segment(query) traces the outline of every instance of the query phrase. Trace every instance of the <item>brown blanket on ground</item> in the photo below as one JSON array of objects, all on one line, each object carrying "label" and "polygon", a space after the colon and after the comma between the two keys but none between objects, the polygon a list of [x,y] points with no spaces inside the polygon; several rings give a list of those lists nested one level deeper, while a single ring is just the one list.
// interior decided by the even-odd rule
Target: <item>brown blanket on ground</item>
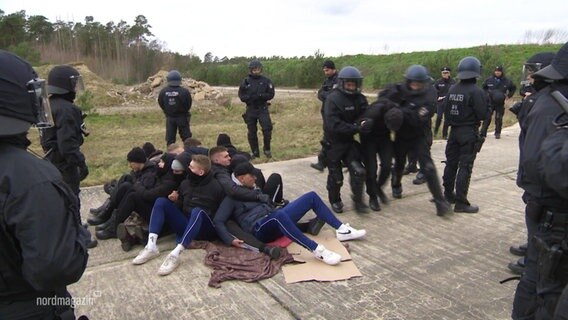
[{"label": "brown blanket on ground", "polygon": [[244,249],[233,247],[229,247],[222,244],[205,241],[193,241],[191,247],[196,248],[205,249],[207,253],[204,260],[205,264],[213,269],[208,285],[217,288],[221,287],[220,283],[227,280],[241,280],[247,282],[253,282],[271,277],[279,272],[283,264],[293,262],[293,257],[285,248],[281,248],[282,254],[278,259],[272,260],[266,254],[254,252]]}]

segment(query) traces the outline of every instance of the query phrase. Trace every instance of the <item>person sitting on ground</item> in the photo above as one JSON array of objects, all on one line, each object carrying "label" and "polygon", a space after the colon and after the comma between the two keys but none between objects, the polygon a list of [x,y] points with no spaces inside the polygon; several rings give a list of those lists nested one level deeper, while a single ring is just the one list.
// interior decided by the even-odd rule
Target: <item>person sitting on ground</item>
[{"label": "person sitting on ground", "polygon": [[172,273],[179,265],[179,255],[187,248],[194,239],[205,240],[212,240],[216,238],[216,234],[212,219],[225,194],[221,185],[213,176],[211,169],[211,160],[205,155],[193,155],[192,160],[189,165],[188,178],[181,183],[177,195],[171,195],[169,200],[160,197],[154,205],[150,220],[148,241],[146,247],[131,261],[135,265],[143,264],[159,255],[157,244],[158,236],[165,224],[176,233],[176,247],[167,257],[158,270],[158,274],[163,276]]},{"label": "person sitting on ground", "polygon": [[150,142],[145,142],[142,146],[142,148],[147,158],[148,159],[153,162],[158,163],[163,153],[163,151],[159,150],[156,149],[154,145]]},{"label": "person sitting on ground", "polygon": [[[337,240],[344,241],[361,238],[366,235],[366,230],[358,230],[338,220],[317,194],[312,191],[301,196],[284,207],[276,209],[266,203],[259,201],[241,201],[234,199],[229,196],[225,198],[219,207],[213,221],[218,234],[225,244],[241,247],[243,241],[230,234],[225,227],[225,222],[232,216],[244,230],[251,233],[258,239],[264,242],[271,242],[284,235],[313,253],[316,258],[329,265],[335,265],[340,263],[341,259],[340,255],[328,249],[307,237],[298,229],[295,223],[301,219],[309,210],[313,210],[317,217],[336,229]],[[236,181],[241,185],[261,193],[255,186],[254,166],[249,162],[238,164],[233,173]]]},{"label": "person sitting on ground", "polygon": [[[148,223],[152,209],[156,200],[161,197],[165,197],[177,191],[181,183],[187,176],[187,169],[191,160],[191,155],[185,152],[176,156],[168,153],[163,154],[157,166],[157,181],[155,187],[148,189],[139,189],[126,195],[126,196],[117,209],[115,219],[117,224],[116,231],[116,235],[121,242],[121,246],[124,251],[129,251],[133,245],[144,242],[147,238]],[[141,228],[132,237],[128,232],[125,223],[128,218],[133,214],[134,211],[139,217],[137,228]]]},{"label": "person sitting on ground", "polygon": [[203,147],[201,141],[195,138],[189,138],[184,141],[184,150],[192,155],[197,154],[208,155],[208,148]]},{"label": "person sitting on ground", "polygon": [[[160,197],[165,197],[173,191],[177,187],[174,175],[171,169],[171,165],[162,165],[162,167],[155,164],[153,170],[145,175],[144,180],[138,180],[133,183],[131,188],[127,190],[123,197],[119,200],[118,205],[112,213],[110,218],[105,228],[96,232],[97,238],[101,240],[113,238],[117,238],[117,226],[126,220],[134,210],[144,219],[148,222],[153,205],[156,199]],[[149,159],[144,165],[145,167],[154,165]]]},{"label": "person sitting on ground", "polygon": [[249,161],[251,160],[251,156],[250,153],[238,150],[232,143],[229,135],[225,133],[220,133],[217,138],[216,146],[222,146],[226,147],[228,152],[231,157],[232,158],[233,158],[237,155],[241,155]]}]

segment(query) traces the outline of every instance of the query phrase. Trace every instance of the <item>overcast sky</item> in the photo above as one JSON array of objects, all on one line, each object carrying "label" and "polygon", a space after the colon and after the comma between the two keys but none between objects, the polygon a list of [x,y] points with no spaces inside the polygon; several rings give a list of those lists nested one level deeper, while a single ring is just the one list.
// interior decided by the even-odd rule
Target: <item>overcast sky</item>
[{"label": "overcast sky", "polygon": [[[44,15],[51,23],[57,20],[83,22],[86,16],[93,16],[95,21],[105,24],[110,21],[118,22],[122,20],[133,26],[136,15],[144,15],[151,26],[152,33],[169,50],[185,54],[193,53],[201,58],[208,52],[221,58],[225,56],[269,56],[276,55],[288,57],[314,54],[318,50],[327,56],[336,56],[362,53],[367,54],[386,54],[400,52],[425,51],[490,44],[513,44],[525,42],[526,31],[539,32],[548,29],[558,29],[568,36],[567,0],[543,0],[539,1],[511,0],[455,0],[451,1],[397,0],[390,1],[368,0],[315,0],[311,1],[289,0],[272,1],[220,0],[182,1],[172,0],[160,1],[92,0],[88,1],[48,0],[0,0],[0,7],[7,15],[25,9],[27,15]],[[562,40],[568,41],[565,35]]]}]

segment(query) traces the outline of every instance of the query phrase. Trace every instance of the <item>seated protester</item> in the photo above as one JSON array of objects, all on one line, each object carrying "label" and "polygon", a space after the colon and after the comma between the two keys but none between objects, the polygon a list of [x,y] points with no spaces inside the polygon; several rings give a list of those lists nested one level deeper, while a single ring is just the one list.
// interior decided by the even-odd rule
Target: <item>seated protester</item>
[{"label": "seated protester", "polygon": [[[176,157],[172,154],[167,153],[163,154],[157,166],[157,171],[156,175],[157,179],[155,186],[149,189],[143,189],[139,184],[134,184],[134,191],[127,194],[125,198],[120,203],[118,208],[111,218],[116,224],[116,228],[112,230],[112,226],[102,231],[106,231],[106,235],[101,234],[100,236],[114,237],[118,237],[121,242],[121,246],[124,251],[129,251],[133,245],[137,243],[137,239],[130,237],[123,222],[131,215],[133,211],[140,215],[145,230],[148,225],[152,209],[156,200],[161,197],[166,197],[177,189],[181,183],[187,176],[185,168],[187,168],[191,159],[190,155],[184,152]],[[143,241],[147,238],[147,234],[140,240]]]},{"label": "seated protester", "polygon": [[176,186],[172,171],[170,166],[160,168],[149,160],[144,165],[153,166],[153,170],[148,170],[145,174],[144,179],[137,179],[132,185],[129,191],[125,193],[123,197],[119,200],[118,205],[103,229],[96,232],[96,237],[101,240],[113,238],[117,238],[117,225],[127,219],[134,210],[144,219],[148,221],[155,200],[159,197],[164,197],[171,193]]},{"label": "seated protester", "polygon": [[236,154],[241,155],[244,157],[249,161],[251,160],[251,156],[250,153],[241,151],[239,150],[232,144],[231,139],[229,135],[224,133],[220,133],[217,138],[216,146],[223,146],[228,149],[227,150],[232,159],[233,158],[234,158]]},{"label": "seated protester", "polygon": [[159,255],[157,244],[158,235],[166,223],[170,229],[176,233],[176,247],[167,257],[158,270],[158,275],[167,275],[174,271],[179,265],[179,256],[184,249],[188,247],[193,239],[206,240],[211,240],[217,237],[212,219],[219,204],[225,196],[223,189],[217,180],[212,176],[210,159],[203,155],[194,155],[189,165],[188,178],[182,182],[176,196],[171,196],[170,200],[163,198],[159,198],[154,205],[150,220],[149,233],[147,245],[132,262],[135,265],[143,264]]},{"label": "seated protester", "polygon": [[[319,219],[323,220],[335,229],[337,240],[344,241],[361,238],[366,235],[366,230],[357,230],[338,220],[315,192],[309,192],[282,208],[276,209],[266,203],[258,201],[241,201],[228,197],[223,200],[213,220],[219,237],[228,245],[240,247],[243,241],[230,234],[225,227],[225,221],[232,217],[236,220],[243,230],[250,232],[258,239],[264,242],[271,242],[284,235],[312,252],[316,258],[330,265],[339,264],[341,259],[340,255],[327,249],[304,235],[297,227],[295,223],[301,219],[309,210],[313,210]],[[250,189],[254,190],[255,185],[254,166],[248,162],[237,165],[235,169],[233,175],[239,184]],[[260,193],[260,189],[255,191]]]},{"label": "seated protester", "polygon": [[[159,164],[162,156],[164,154],[161,150],[156,150],[152,144],[147,141],[142,147],[148,159],[152,162]],[[105,183],[104,188],[105,192],[110,196],[113,191],[117,185],[125,181],[133,182],[131,173],[121,176],[118,180],[114,179],[111,182]],[[110,198],[108,198],[100,207],[96,208],[91,208],[89,212],[95,216],[99,215],[107,209],[110,202]],[[166,153],[171,154],[175,157],[177,155],[185,150],[177,144],[173,143],[168,146]]]},{"label": "seated protester", "polygon": [[158,163],[163,153],[163,151],[159,150],[156,149],[153,144],[149,142],[145,142],[142,146],[142,150],[143,148],[145,155],[146,153],[146,158],[153,162]]},{"label": "seated protester", "polygon": [[197,154],[208,155],[208,149],[204,147],[202,147],[202,144],[200,140],[193,138],[187,138],[184,142],[184,150],[192,155]]},{"label": "seated protester", "polygon": [[168,145],[167,149],[167,153],[168,153],[172,154],[177,155],[183,152],[184,150],[185,149],[181,146],[175,143],[171,143],[173,144]]},{"label": "seated protester", "polygon": [[[111,194],[109,203],[104,212],[86,220],[91,225],[101,225],[108,221],[110,224],[110,218],[114,210],[117,209],[120,203],[128,193],[132,191],[133,185],[137,183],[146,186],[153,186],[156,179],[155,175],[156,171],[156,167],[154,163],[148,161],[143,150],[139,147],[134,147],[127,155],[128,164],[131,169],[130,175],[123,175],[126,177],[116,187]],[[98,230],[106,229],[106,226],[98,228]]]}]

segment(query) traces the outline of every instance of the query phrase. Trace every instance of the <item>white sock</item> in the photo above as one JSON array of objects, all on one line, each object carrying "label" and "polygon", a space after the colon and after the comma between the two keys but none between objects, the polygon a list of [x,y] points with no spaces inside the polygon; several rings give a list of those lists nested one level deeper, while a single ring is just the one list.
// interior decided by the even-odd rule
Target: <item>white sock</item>
[{"label": "white sock", "polygon": [[170,255],[178,257],[185,249],[182,244],[177,244],[177,246],[171,251]]},{"label": "white sock", "polygon": [[146,247],[147,249],[152,250],[156,250],[157,248],[157,244],[158,234],[153,233],[149,233],[148,240]]},{"label": "white sock", "polygon": [[337,230],[338,232],[343,233],[349,232],[348,226],[346,224],[342,224]]}]

